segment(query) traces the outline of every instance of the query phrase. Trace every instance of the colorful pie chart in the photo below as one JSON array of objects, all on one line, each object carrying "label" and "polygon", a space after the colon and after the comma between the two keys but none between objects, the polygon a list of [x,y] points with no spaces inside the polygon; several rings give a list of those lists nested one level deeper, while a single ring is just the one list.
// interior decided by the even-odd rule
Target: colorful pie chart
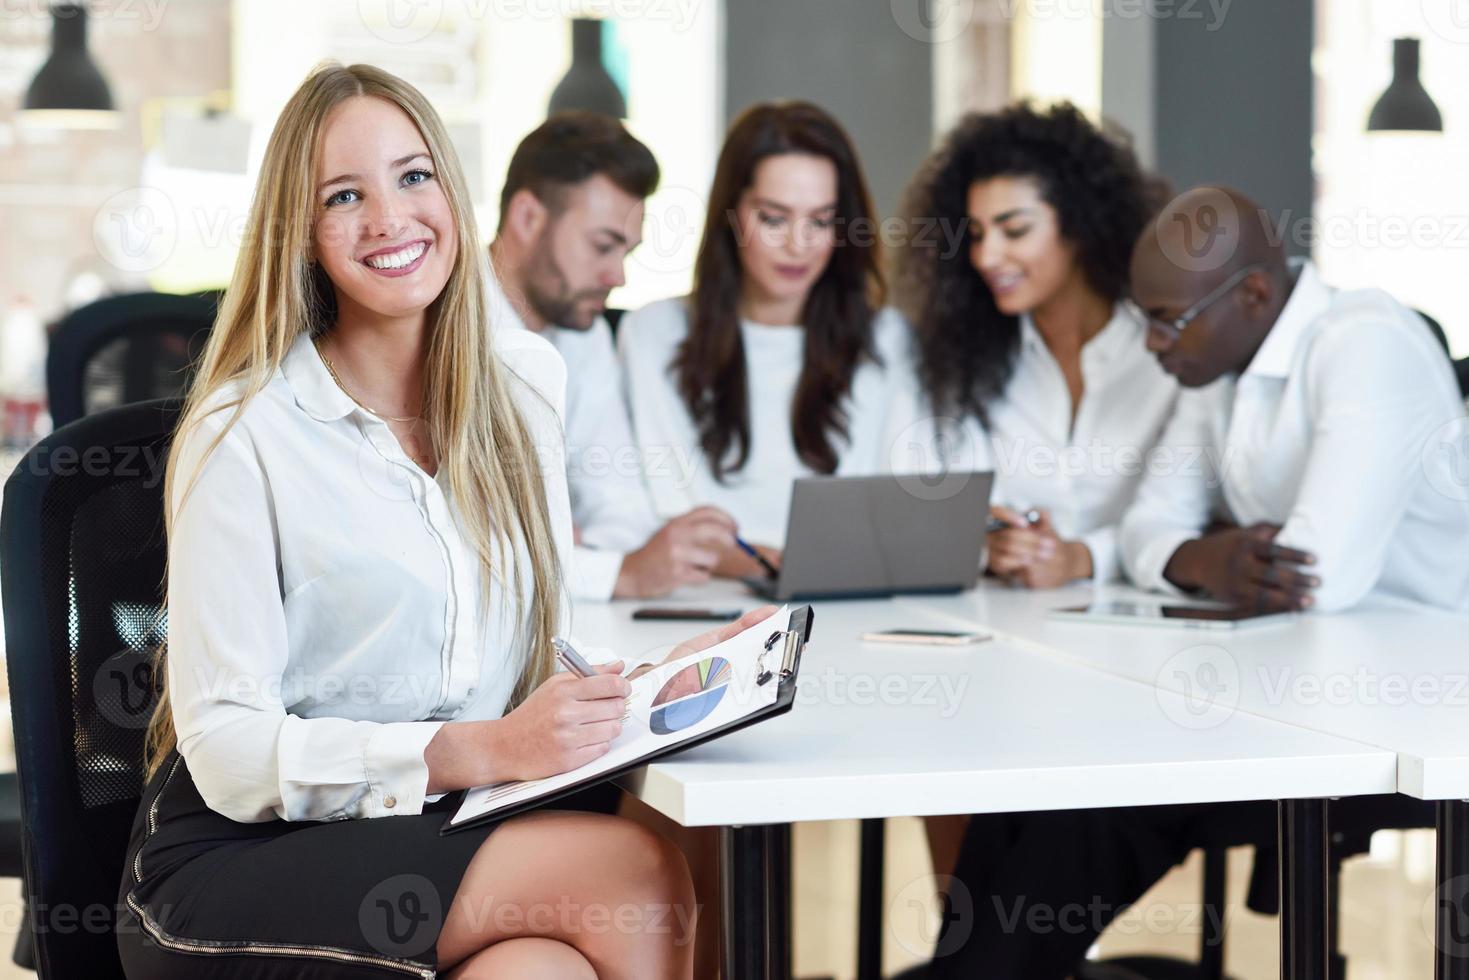
[{"label": "colorful pie chart", "polygon": [[665,735],[675,733],[696,724],[709,716],[724,696],[732,676],[732,668],[726,659],[717,656],[707,658],[681,670],[668,680],[654,698],[649,728],[656,734]]}]

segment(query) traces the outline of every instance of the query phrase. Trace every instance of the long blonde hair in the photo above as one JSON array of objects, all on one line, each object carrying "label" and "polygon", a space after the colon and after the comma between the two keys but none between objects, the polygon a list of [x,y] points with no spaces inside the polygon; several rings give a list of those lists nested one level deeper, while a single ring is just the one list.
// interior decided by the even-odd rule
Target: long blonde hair
[{"label": "long blonde hair", "polygon": [[[510,702],[517,705],[554,670],[550,642],[561,608],[561,572],[552,535],[536,448],[512,397],[506,371],[495,356],[487,314],[485,267],[463,171],[442,122],[422,94],[402,80],[372,66],[325,63],[312,71],[282,110],[267,147],[241,253],[184,406],[174,444],[215,410],[234,410],[204,456],[214,450],[250,400],[266,386],[301,333],[326,331],[333,326],[335,303],[331,283],[319,266],[310,265],[317,160],[327,115],[342,102],[359,95],[381,98],[399,107],[415,123],[428,148],[457,230],[458,249],[444,290],[428,309],[422,412],[465,534],[481,560],[481,607],[488,612],[492,568],[509,566],[518,623],[526,616],[526,583],[514,554],[517,537],[530,557],[529,651]],[[176,744],[171,705],[160,683],[161,696],[148,728],[148,771],[151,776]],[[170,454],[165,483],[167,526],[171,536],[178,454]],[[238,384],[240,396],[220,402],[220,389]],[[179,500],[182,508],[193,481]]]}]

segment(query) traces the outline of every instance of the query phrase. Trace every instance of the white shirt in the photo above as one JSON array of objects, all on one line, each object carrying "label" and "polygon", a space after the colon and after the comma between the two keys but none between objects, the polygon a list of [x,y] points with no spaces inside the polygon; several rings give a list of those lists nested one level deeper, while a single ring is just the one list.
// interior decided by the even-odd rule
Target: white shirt
[{"label": "white shirt", "polygon": [[1374,590],[1450,609],[1469,609],[1469,494],[1452,469],[1465,411],[1446,354],[1419,317],[1380,290],[1339,291],[1325,285],[1306,262],[1284,309],[1243,374],[1182,393],[1136,501],[1124,519],[1118,539],[1127,571],[1141,586],[1177,592],[1162,573],[1178,545],[1197,537],[1217,510],[1241,526],[1264,521],[1282,525],[1277,542],[1315,554],[1321,585],[1313,594],[1317,610],[1346,609]]},{"label": "white shirt", "polygon": [[[633,423],[656,513],[665,519],[700,505],[714,505],[732,514],[745,541],[780,547],[785,539],[793,480],[816,474],[799,459],[792,436],[792,405],[803,362],[805,330],[797,326],[768,326],[742,320],[740,327],[745,359],[751,438],[746,466],[718,481],[704,456],[696,426],[680,394],[670,365],[688,331],[687,298],[670,298],[625,315],[619,328],[619,350],[623,359]],[[873,323],[874,347],[883,365],[867,360],[857,366],[846,404],[848,439],[836,441],[839,475],[868,475],[891,471],[892,428],[903,424],[899,414],[906,405],[901,375],[907,364],[908,327],[899,314],[887,308],[876,313]]]},{"label": "white shirt", "polygon": [[[537,332],[560,352],[567,365],[566,430],[569,484],[573,523],[580,537],[568,573],[568,586],[574,598],[601,601],[611,599],[625,554],[641,548],[660,527],[641,476],[641,465],[624,401],[622,378],[610,328],[605,319],[598,317],[587,331],[556,327]],[[498,328],[527,328],[497,281],[490,282],[492,321]]]},{"label": "white shirt", "polygon": [[1107,324],[1080,349],[1083,394],[1073,420],[1071,397],[1063,372],[1027,313],[1020,318],[1021,341],[1013,370],[1002,397],[987,405],[990,421],[988,433],[972,414],[962,423],[947,418],[939,423],[943,463],[951,471],[994,469],[993,501],[1023,511],[1034,507],[1048,510],[1062,539],[1083,541],[1091,553],[1094,579],[1102,581],[1118,578],[1122,569],[1116,553],[1116,526],[1131,502],[1143,475],[1146,456],[1158,441],[1176,400],[1178,384],[1145,348],[1145,324],[1119,304]]},{"label": "white shirt", "polygon": [[[209,807],[237,821],[342,819],[420,813],[429,777],[423,751],[444,721],[495,719],[503,713],[527,652],[527,623],[516,619],[507,575],[496,575],[487,621],[479,618],[479,561],[460,533],[446,489],[406,457],[386,423],[359,409],[331,379],[311,341],[303,333],[265,389],[252,399],[201,468],[199,461],[234,409],[217,411],[181,437],[169,548],[167,681],[181,754]],[[563,563],[569,553],[571,529],[559,416],[566,375],[560,357],[546,342],[524,331],[495,331],[496,347],[540,458],[552,529]],[[523,546],[515,554],[528,580]]]}]

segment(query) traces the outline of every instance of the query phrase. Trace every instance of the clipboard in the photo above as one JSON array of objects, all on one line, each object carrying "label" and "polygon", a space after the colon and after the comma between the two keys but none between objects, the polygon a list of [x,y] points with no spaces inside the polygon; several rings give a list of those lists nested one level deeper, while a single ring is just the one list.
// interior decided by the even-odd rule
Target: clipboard
[{"label": "clipboard", "polygon": [[[764,643],[765,652],[761,659],[762,670],[755,683],[778,683],[777,696],[774,703],[733,721],[671,746],[653,751],[612,769],[595,774],[539,796],[453,825],[454,810],[446,818],[439,832],[443,836],[498,822],[544,806],[600,783],[617,778],[633,770],[790,711],[795,701],[801,655],[811,635],[814,616],[811,606],[805,605],[791,611],[786,629],[772,631]],[[461,802],[466,791],[459,792]]]}]

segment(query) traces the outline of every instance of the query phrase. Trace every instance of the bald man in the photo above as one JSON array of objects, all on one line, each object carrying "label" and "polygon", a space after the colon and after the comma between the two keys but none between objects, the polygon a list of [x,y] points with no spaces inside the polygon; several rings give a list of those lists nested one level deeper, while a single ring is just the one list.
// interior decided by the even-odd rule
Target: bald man
[{"label": "bald man", "polygon": [[[1381,290],[1336,290],[1323,283],[1310,262],[1287,262],[1265,211],[1235,190],[1207,187],[1184,193],[1159,215],[1138,241],[1131,264],[1133,298],[1148,319],[1147,346],[1185,388],[1119,531],[1119,550],[1129,576],[1143,587],[1178,593],[1199,593],[1255,608],[1336,611],[1377,592],[1448,609],[1469,609],[1469,487],[1455,468],[1460,437],[1469,433],[1451,363],[1423,320]],[[1208,534],[1205,529],[1221,519],[1229,527]]]},{"label": "bald man", "polygon": [[[1137,583],[1173,592],[1198,592],[1265,608],[1340,610],[1377,591],[1449,608],[1469,608],[1469,481],[1454,481],[1454,449],[1469,427],[1445,353],[1422,320],[1379,290],[1337,291],[1323,284],[1310,264],[1287,262],[1258,206],[1234,191],[1205,187],[1177,198],[1141,237],[1131,263],[1132,295],[1149,321],[1147,346],[1185,388],[1118,536],[1124,564]],[[1275,843],[1276,803],[1240,803],[977,815],[969,826],[949,891],[950,906],[929,977],[998,980],[1065,980],[1106,926],[1194,848]],[[1378,829],[1432,826],[1432,805],[1402,796],[1345,798],[1332,804],[1332,831],[1352,835]],[[1222,518],[1229,530],[1205,530]]]}]

